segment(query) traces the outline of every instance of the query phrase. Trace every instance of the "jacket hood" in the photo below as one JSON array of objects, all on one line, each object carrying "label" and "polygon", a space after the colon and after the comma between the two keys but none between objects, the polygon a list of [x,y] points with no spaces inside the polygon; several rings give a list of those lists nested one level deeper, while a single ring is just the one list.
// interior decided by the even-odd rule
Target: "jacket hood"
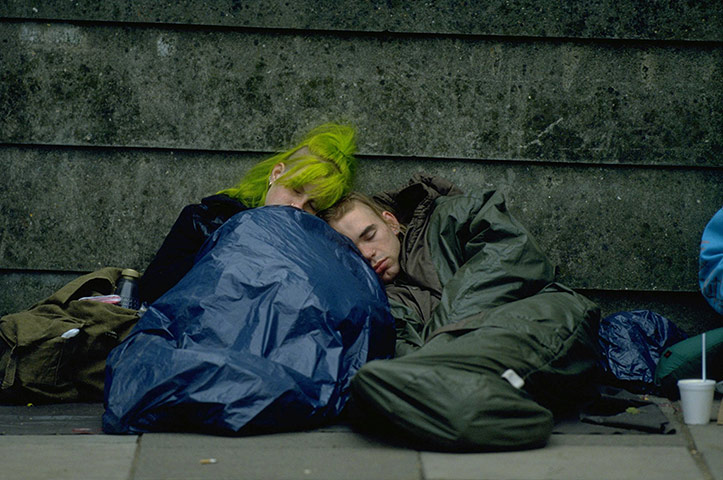
[{"label": "jacket hood", "polygon": [[375,195],[374,199],[389,207],[401,224],[409,226],[424,224],[434,208],[434,201],[441,196],[463,194],[461,190],[446,179],[423,174],[415,174],[410,180],[407,185],[396,191],[385,192]]}]

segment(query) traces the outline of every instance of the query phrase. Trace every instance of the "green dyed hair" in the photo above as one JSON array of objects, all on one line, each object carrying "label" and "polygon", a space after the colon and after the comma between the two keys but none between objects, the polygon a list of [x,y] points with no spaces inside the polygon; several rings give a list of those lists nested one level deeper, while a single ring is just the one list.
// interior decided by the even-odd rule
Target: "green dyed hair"
[{"label": "green dyed hair", "polygon": [[320,126],[309,132],[299,144],[292,148],[262,161],[249,169],[237,185],[219,192],[239,200],[249,207],[256,207],[264,205],[269,187],[270,175],[275,165],[282,163],[286,166],[283,174],[274,182],[290,189],[299,189],[309,185],[306,190],[310,196],[317,211],[329,208],[352,189],[357,166],[357,161],[353,154],[356,152],[355,131],[351,126],[329,123]]}]

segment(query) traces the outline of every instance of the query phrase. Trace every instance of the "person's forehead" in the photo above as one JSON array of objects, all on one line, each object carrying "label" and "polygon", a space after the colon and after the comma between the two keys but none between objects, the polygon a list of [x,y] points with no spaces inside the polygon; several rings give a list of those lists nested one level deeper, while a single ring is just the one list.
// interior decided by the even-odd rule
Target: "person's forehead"
[{"label": "person's forehead", "polygon": [[355,202],[352,208],[346,212],[343,216],[334,223],[345,231],[345,233],[358,234],[364,231],[369,226],[380,222],[381,220],[375,212],[368,206],[358,202]]}]

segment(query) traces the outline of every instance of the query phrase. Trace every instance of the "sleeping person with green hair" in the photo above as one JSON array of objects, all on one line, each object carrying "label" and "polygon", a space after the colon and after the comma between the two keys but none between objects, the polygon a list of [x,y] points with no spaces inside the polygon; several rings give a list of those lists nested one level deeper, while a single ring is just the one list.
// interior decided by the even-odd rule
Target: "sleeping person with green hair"
[{"label": "sleeping person with green hair", "polygon": [[263,160],[248,171],[237,185],[202,199],[200,204],[190,204],[183,209],[163,243],[141,278],[139,286],[141,301],[149,305],[175,285],[192,267],[197,253],[206,241],[220,226],[237,213],[252,208],[268,205],[285,205],[292,206],[312,214],[330,207],[352,189],[357,163],[354,155],[356,151],[355,132],[351,126],[330,123],[319,126],[308,133],[299,144],[290,149]]}]

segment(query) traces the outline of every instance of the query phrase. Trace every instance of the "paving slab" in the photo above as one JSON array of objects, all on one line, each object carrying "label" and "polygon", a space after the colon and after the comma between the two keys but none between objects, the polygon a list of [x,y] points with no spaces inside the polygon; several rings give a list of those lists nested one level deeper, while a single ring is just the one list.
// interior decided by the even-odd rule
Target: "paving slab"
[{"label": "paving slab", "polygon": [[67,435],[14,435],[0,437],[0,478],[5,480],[126,480],[130,478],[137,445],[137,436],[85,435],[75,436]]},{"label": "paving slab", "polygon": [[703,429],[698,433],[694,433],[694,437],[698,448],[702,454],[715,480],[723,480],[723,425],[717,425],[715,429]]},{"label": "paving slab", "polygon": [[425,480],[470,480],[474,479],[497,480],[601,480],[607,479],[626,480],[654,479],[659,480],[706,479],[684,446],[649,446],[569,445],[558,442],[554,436],[546,448],[528,451],[479,454],[452,454],[422,453],[421,458]]},{"label": "paving slab", "polygon": [[591,447],[592,448],[599,447],[614,446],[635,447],[643,445],[647,446],[682,447],[687,447],[689,443],[685,435],[681,434],[672,434],[668,435],[656,434],[573,434],[557,435],[553,434],[548,445],[562,445]]},{"label": "paving slab", "polygon": [[134,480],[192,479],[273,479],[277,480],[292,479],[365,479],[385,480],[408,479],[422,479],[418,452],[381,445],[348,431],[320,431],[233,438],[180,434],[146,434],[142,437]]},{"label": "paving slab", "polygon": [[704,464],[703,468],[707,469],[713,479],[718,480],[723,480],[723,424],[717,423],[718,413],[721,408],[722,401],[715,399],[711,415],[711,422],[706,425],[686,425],[688,433],[692,440],[691,450],[695,458]]},{"label": "paving slab", "polygon": [[695,453],[699,454],[707,467],[713,479],[718,480],[723,480],[723,425],[707,426],[690,426],[695,446]]},{"label": "paving slab", "polygon": [[[462,480],[473,479],[498,480],[602,480],[606,479],[625,480],[655,479],[660,480],[723,479],[723,425],[717,425],[714,420],[709,425],[691,426],[683,425],[679,402],[671,402],[661,398],[654,399],[675,428],[675,434],[659,435],[558,434],[552,436],[547,446],[543,449],[515,452],[477,454],[444,454],[428,452],[421,453],[424,480]],[[712,411],[717,412],[720,403],[717,399]]]},{"label": "paving slab", "polygon": [[[585,434],[566,428],[553,435],[546,448],[519,452],[459,454],[418,451],[379,437],[360,434],[343,424],[328,426],[312,431],[240,437],[228,437],[179,433],[145,434],[141,436],[83,435],[68,433],[87,422],[92,432],[99,426],[102,404],[75,404],[36,406],[0,406],[0,475],[1,480],[99,479],[147,480],[172,479],[373,479],[450,480],[483,479],[489,480],[592,479],[600,480],[681,479],[723,480],[723,425],[688,426],[682,423],[679,402],[655,399],[675,428],[674,434],[611,434],[609,429],[586,430]],[[720,400],[716,399],[712,418],[718,413]]]}]

